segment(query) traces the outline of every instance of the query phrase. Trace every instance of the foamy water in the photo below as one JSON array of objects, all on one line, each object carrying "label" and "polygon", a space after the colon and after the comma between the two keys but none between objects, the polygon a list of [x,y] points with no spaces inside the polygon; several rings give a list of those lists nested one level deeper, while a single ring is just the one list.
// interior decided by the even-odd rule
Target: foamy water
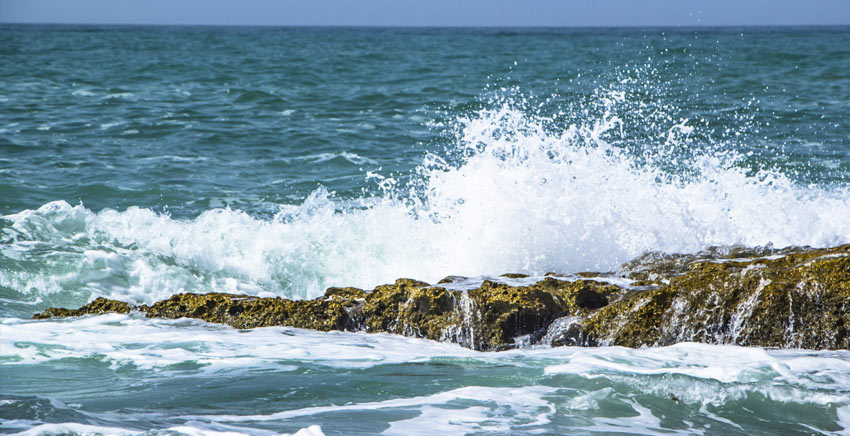
[{"label": "foamy water", "polygon": [[[619,123],[614,115],[554,132],[539,118],[506,103],[458,120],[459,134],[453,154],[464,156],[453,165],[437,155],[427,155],[410,183],[402,185],[382,175],[383,196],[341,201],[319,188],[298,206],[283,206],[271,220],[232,209],[211,209],[192,219],[178,219],[140,207],[96,212],[60,201],[4,217],[10,223],[5,230],[4,255],[26,261],[40,257],[46,248],[56,254],[30,271],[2,271],[0,284],[16,290],[31,300],[37,295],[74,291],[78,305],[97,295],[149,303],[178,292],[220,291],[302,298],[317,297],[329,286],[373,287],[404,276],[434,282],[449,274],[472,276],[519,272],[540,276],[546,272],[608,271],[646,251],[694,252],[710,246],[742,244],[747,246],[836,245],[850,240],[850,194],[847,187],[801,186],[775,171],[750,174],[736,166],[734,156],[696,155],[689,160],[688,174],[667,174],[653,163],[637,165],[633,156],[603,139]],[[686,124],[672,124],[667,132],[684,130]],[[657,138],[663,145],[669,134]]]},{"label": "foamy water", "polygon": [[[842,434],[850,430],[850,355],[847,351],[778,350],[686,343],[651,349],[546,347],[500,352],[477,352],[454,345],[384,334],[317,332],[278,327],[242,331],[193,320],[150,320],[138,315],[113,314],[68,320],[36,321],[5,319],[2,325],[2,355],[6,370],[18,374],[9,386],[22,387],[43,368],[82,377],[50,390],[85,389],[86,377],[118,377],[110,397],[122,392],[139,396],[143,408],[149,391],[180,397],[187,385],[207,386],[214,391],[195,397],[203,404],[216,395],[226,404],[204,412],[160,411],[154,414],[137,411],[77,411],[79,406],[56,402],[48,407],[82,417],[72,422],[34,425],[33,419],[11,420],[0,425],[6,431],[26,429],[22,434],[82,433],[129,434],[270,434],[272,428],[314,436],[319,429],[309,427],[326,422],[347,422],[352,433],[402,435],[441,432],[445,434],[539,432],[568,427],[572,433],[617,432],[632,434],[751,434],[749,420],[770,419],[793,435],[805,430],[815,434]],[[273,405],[249,406],[235,400],[241,395],[270,396],[282,389],[295,389],[293,398],[279,397]],[[125,421],[131,419],[157,420],[162,430],[148,432]],[[399,376],[422,382],[416,393],[399,394],[405,381],[390,381]],[[34,400],[19,396],[5,401],[0,408],[29,403]],[[386,383],[383,389],[364,397],[362,390],[370,383]],[[328,390],[324,401],[311,398],[312,393]],[[370,424],[361,426],[351,424],[352,420]],[[804,416],[790,410],[806,410]]]}]

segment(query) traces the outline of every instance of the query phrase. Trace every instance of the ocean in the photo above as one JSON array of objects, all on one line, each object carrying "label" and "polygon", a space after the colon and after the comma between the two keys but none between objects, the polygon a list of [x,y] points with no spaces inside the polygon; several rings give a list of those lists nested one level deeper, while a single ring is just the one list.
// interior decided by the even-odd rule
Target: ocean
[{"label": "ocean", "polygon": [[330,286],[374,287],[404,277],[435,283],[447,275],[497,279],[503,273],[543,274],[611,271],[646,252],[692,253],[712,247],[829,247],[850,242],[850,27],[640,28],[338,28],[0,25],[0,432],[22,434],[266,435],[570,434],[577,435],[850,435],[850,352],[682,343],[666,347],[535,347],[484,353],[451,344],[386,334],[318,332],[278,326],[245,330],[194,320],[149,319],[137,313],[32,321],[32,315],[51,306],[76,308],[100,296],[145,305],[182,292],[222,292],[294,299],[317,298]]}]

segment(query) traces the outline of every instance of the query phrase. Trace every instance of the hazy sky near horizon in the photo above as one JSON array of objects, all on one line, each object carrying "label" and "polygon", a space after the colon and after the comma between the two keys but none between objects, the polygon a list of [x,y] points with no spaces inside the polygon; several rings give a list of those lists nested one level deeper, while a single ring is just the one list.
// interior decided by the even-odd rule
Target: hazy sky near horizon
[{"label": "hazy sky near horizon", "polygon": [[468,0],[246,0],[0,0],[0,22],[25,23],[166,24],[227,25],[354,25],[377,26],[652,26],[779,25],[833,25],[850,24],[850,0],[726,0],[704,1],[676,0]]}]

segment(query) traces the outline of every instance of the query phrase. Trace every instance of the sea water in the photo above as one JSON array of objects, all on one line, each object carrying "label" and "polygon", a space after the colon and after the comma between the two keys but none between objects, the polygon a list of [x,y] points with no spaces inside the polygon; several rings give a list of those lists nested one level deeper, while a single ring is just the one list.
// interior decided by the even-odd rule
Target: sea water
[{"label": "sea water", "polygon": [[711,246],[833,246],[850,240],[850,28],[596,29],[460,29],[85,27],[3,25],[0,29],[0,432],[31,434],[612,434],[798,435],[850,433],[850,352],[765,349],[685,343],[663,348],[529,348],[496,353],[475,352],[455,345],[382,334],[307,331],[283,327],[242,330],[190,320],[147,319],[137,314],[31,321],[32,314],[52,306],[77,307],[99,296],[148,304],[176,293],[217,291],[292,298],[316,298],[329,286],[373,287],[405,276],[434,283],[448,274],[484,278],[512,271],[538,277],[548,272],[609,271],[647,251],[692,253]]}]

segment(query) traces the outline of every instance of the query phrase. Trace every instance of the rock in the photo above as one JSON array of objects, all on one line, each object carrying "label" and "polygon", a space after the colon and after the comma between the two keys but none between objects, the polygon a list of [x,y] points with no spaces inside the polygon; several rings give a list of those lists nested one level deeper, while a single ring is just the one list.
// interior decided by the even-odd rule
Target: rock
[{"label": "rock", "polygon": [[359,330],[361,322],[360,310],[363,304],[364,291],[354,288],[330,288],[325,296],[312,300],[290,300],[279,298],[262,298],[250,296],[219,293],[199,294],[178,294],[149,306],[139,308],[149,317],[179,318],[184,317],[198,318],[209,322],[222,323],[238,328],[250,328],[272,326],[291,326],[322,331],[337,330]]},{"label": "rock", "polygon": [[448,284],[462,281],[468,279],[468,277],[454,275],[450,275],[445,277],[436,283],[439,285],[440,284]]},{"label": "rock", "polygon": [[116,313],[128,313],[136,306],[131,306],[129,303],[107,299],[102,297],[98,297],[90,303],[83,306],[78,309],[52,308],[48,308],[43,312],[35,314],[32,319],[44,319],[56,317],[61,317],[80,316],[89,314]]},{"label": "rock", "polygon": [[476,321],[472,326],[477,335],[479,345],[484,349],[500,349],[509,348],[517,336],[532,335],[532,342],[535,337],[541,337],[545,332],[546,327],[555,319],[568,310],[567,306],[546,288],[537,284],[525,287],[514,287],[485,280],[479,288],[468,291],[469,298],[474,302]]},{"label": "rock", "polygon": [[595,272],[579,272],[574,275],[584,278],[593,278],[607,275],[607,273]]},{"label": "rock", "polygon": [[479,288],[467,291],[449,290],[420,283],[398,282],[393,285],[379,286],[367,294],[363,308],[363,314],[365,318],[364,330],[371,332],[387,332],[430,339],[451,341],[477,350],[493,350],[511,347],[516,337],[526,335],[542,335],[547,325],[567,308],[542,286],[514,287],[486,280]]},{"label": "rock", "polygon": [[576,293],[574,298],[576,306],[580,308],[593,309],[597,309],[605,306],[608,304],[608,300],[606,296],[600,292],[597,291],[590,288],[581,288]]},{"label": "rock", "polygon": [[587,345],[588,341],[586,340],[582,323],[584,318],[576,316],[566,316],[557,319],[548,326],[546,334],[540,341],[540,343],[553,346],[570,346]]},{"label": "rock", "polygon": [[[148,306],[134,306],[127,303],[99,298],[76,310],[51,308],[33,317],[37,319],[137,310],[149,317],[192,318],[244,328],[288,326],[324,331],[335,330],[382,332],[453,342],[478,350],[499,350],[536,344],[557,345],[621,345],[630,347],[667,345],[683,341],[779,347],[850,349],[850,245],[824,249],[798,248],[712,249],[692,255],[647,254],[621,267],[616,275],[634,280],[631,288],[624,288],[588,277],[570,282],[549,276],[529,286],[513,286],[486,279],[479,287],[468,291],[452,290],[411,279],[400,279],[369,291],[353,288],[328,288],[323,296],[312,300],[291,300],[219,293],[199,294],[178,294]],[[606,273],[595,277],[611,277],[616,273]]]},{"label": "rock", "polygon": [[731,260],[680,257],[679,275],[671,274],[666,259],[662,273],[668,277],[669,285],[640,292],[630,292],[624,300],[603,308],[585,321],[585,328],[590,342],[635,347],[645,345],[667,345],[683,341],[793,348],[828,349],[849,349],[850,343],[847,328],[850,323],[850,244],[828,249],[787,250],[777,258],[767,257]]}]

